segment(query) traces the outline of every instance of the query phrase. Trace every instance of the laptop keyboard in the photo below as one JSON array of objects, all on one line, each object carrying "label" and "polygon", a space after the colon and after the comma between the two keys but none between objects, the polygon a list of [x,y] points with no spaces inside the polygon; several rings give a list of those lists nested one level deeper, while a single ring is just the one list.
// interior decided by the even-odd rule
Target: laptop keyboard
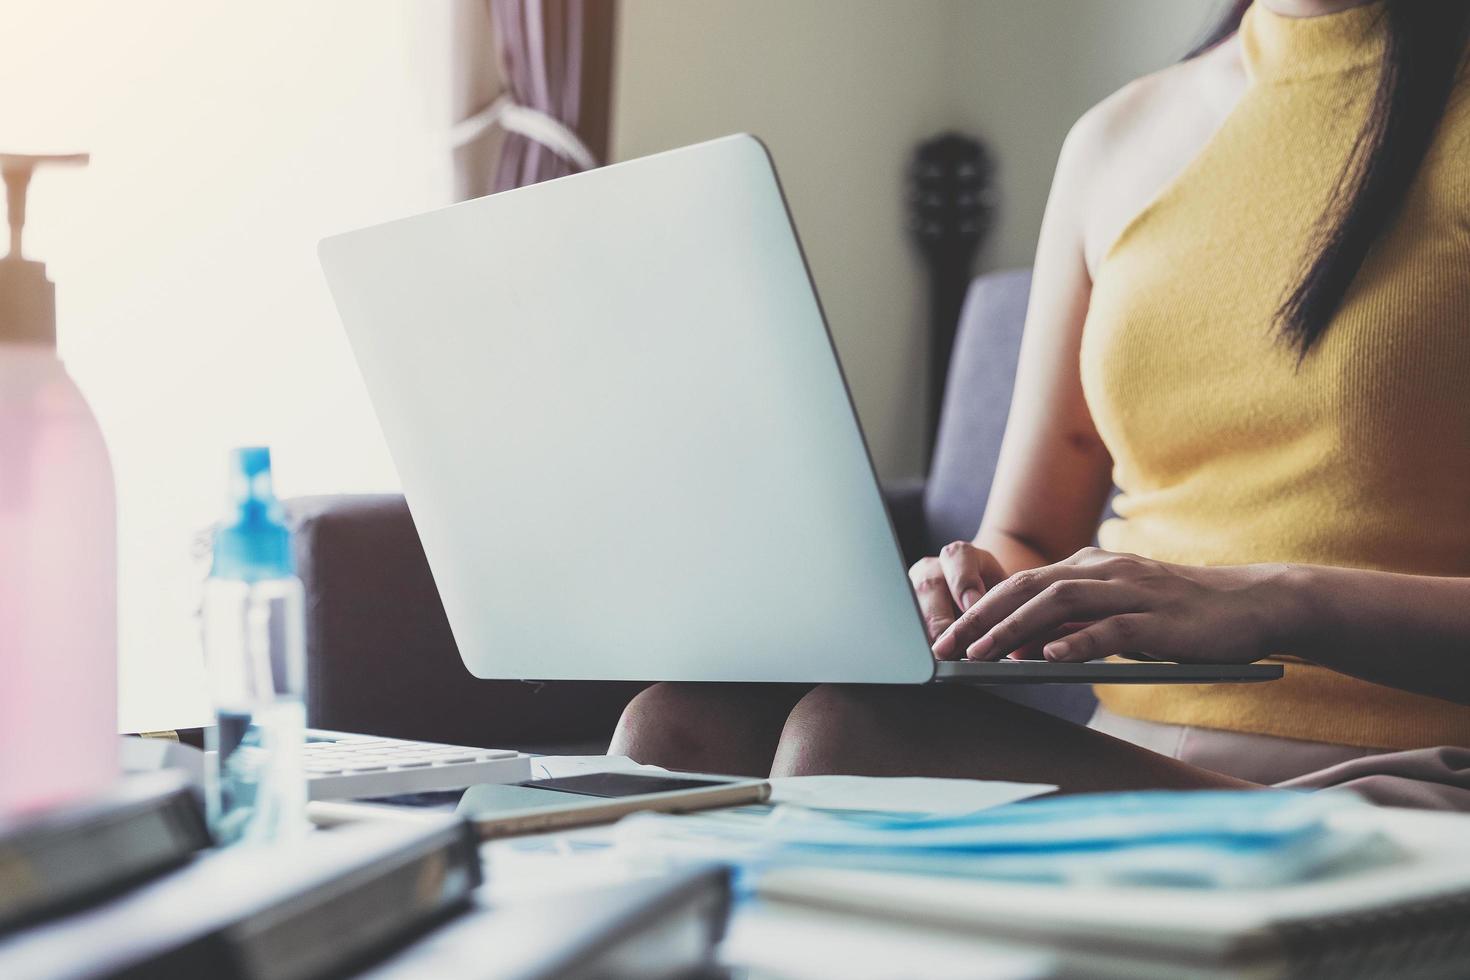
[{"label": "laptop keyboard", "polygon": [[303,759],[312,800],[363,798],[456,789],[480,783],[512,783],[531,778],[530,756],[516,751],[413,741],[368,735],[309,729]]}]

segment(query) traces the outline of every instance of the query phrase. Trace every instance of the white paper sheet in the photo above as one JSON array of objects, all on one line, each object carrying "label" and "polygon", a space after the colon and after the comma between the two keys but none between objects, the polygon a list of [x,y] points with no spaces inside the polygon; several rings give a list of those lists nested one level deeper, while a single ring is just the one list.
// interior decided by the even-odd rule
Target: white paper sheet
[{"label": "white paper sheet", "polygon": [[758,903],[740,903],[735,910],[719,958],[739,975],[777,976],[791,980],[824,980],[839,976],[847,980],[891,980],[896,977],[922,977],[928,980],[1017,980],[1056,976],[1059,972],[1058,956],[1050,950],[1004,945],[992,939],[915,927],[908,924],[786,905],[776,908]]},{"label": "white paper sheet", "polygon": [[917,777],[873,777],[830,775],[772,777],[772,802],[828,810],[877,811],[893,813],[954,814],[969,813],[1045,794],[1057,788],[1051,785],[982,780]]}]

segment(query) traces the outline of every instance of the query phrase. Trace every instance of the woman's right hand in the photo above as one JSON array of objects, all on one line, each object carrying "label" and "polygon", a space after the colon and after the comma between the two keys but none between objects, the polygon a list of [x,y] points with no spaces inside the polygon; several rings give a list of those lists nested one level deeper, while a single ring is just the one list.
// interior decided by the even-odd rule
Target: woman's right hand
[{"label": "woman's right hand", "polygon": [[931,644],[966,610],[976,602],[990,589],[1005,579],[1008,575],[991,553],[965,541],[955,541],[944,547],[938,556],[923,558],[911,567],[909,574]]}]

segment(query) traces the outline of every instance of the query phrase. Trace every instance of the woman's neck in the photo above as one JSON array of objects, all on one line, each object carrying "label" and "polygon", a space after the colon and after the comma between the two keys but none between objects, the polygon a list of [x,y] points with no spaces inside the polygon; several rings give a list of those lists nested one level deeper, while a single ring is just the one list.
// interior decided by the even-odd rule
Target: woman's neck
[{"label": "woman's neck", "polygon": [[1258,0],[1272,12],[1289,17],[1312,17],[1336,13],[1369,2],[1369,0]]}]

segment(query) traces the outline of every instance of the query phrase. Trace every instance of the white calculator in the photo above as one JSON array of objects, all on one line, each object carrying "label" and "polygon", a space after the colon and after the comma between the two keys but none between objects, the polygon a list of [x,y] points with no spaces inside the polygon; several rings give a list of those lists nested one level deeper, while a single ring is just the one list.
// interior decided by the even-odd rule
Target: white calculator
[{"label": "white calculator", "polygon": [[308,729],[303,759],[312,800],[369,798],[464,788],[481,783],[515,783],[531,778],[530,756],[513,750],[468,747],[314,729]]}]

